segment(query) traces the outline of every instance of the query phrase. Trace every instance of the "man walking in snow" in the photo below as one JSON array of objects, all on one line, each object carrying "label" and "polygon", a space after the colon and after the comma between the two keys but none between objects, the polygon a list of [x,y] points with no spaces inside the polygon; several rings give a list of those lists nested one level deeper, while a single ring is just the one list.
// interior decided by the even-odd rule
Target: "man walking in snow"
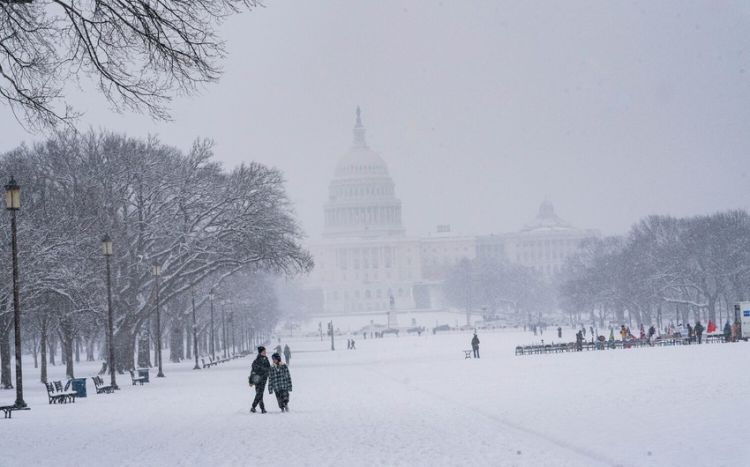
[{"label": "man walking in snow", "polygon": [[287,364],[288,366],[291,358],[291,351],[289,346],[287,345],[289,344],[285,344],[283,351],[284,356],[286,365]]},{"label": "man walking in snow", "polygon": [[700,321],[697,321],[694,330],[697,340],[698,344],[702,344],[702,335],[705,329],[704,328]]},{"label": "man walking in snow", "polygon": [[479,355],[479,344],[480,342],[476,333],[474,333],[471,343],[474,358],[480,358]]},{"label": "man walking in snow", "polygon": [[277,353],[272,355],[273,364],[270,369],[269,384],[269,393],[271,394],[275,393],[278,404],[282,412],[288,412],[289,392],[292,391],[292,383],[289,371],[288,366],[281,361],[281,356]]},{"label": "man walking in snow", "polygon": [[256,412],[256,407],[259,405],[261,409],[261,413],[265,414],[266,412],[263,399],[264,392],[269,374],[270,370],[270,364],[267,358],[265,347],[261,346],[258,349],[258,355],[252,364],[252,368],[250,378],[250,385],[255,387],[256,395],[252,404],[251,410],[252,414]]}]

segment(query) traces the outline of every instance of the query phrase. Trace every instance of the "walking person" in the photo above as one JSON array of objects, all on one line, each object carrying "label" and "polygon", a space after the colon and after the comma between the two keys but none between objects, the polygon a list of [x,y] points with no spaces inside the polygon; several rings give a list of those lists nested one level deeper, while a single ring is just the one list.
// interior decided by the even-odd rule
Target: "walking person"
[{"label": "walking person", "polygon": [[727,320],[725,325],[723,329],[724,338],[724,342],[731,342],[732,330],[729,320]]},{"label": "walking person", "polygon": [[292,383],[288,367],[286,364],[282,363],[281,355],[275,352],[272,356],[273,364],[270,369],[269,382],[269,394],[273,394],[275,393],[278,404],[282,412],[288,412],[289,394],[292,390]]},{"label": "walking person", "polygon": [[284,356],[286,365],[287,364],[288,366],[291,358],[291,351],[289,346],[287,345],[289,344],[285,344],[283,351]]},{"label": "walking person", "polygon": [[263,399],[264,393],[270,370],[270,364],[267,358],[265,347],[261,346],[257,348],[258,354],[252,365],[251,374],[249,379],[250,385],[255,387],[256,395],[252,404],[251,410],[252,414],[256,412],[256,408],[259,404],[262,413],[265,414],[266,412]]},{"label": "walking person", "polygon": [[694,330],[697,340],[698,344],[702,344],[702,335],[705,329],[703,325],[702,325],[700,321],[697,321],[695,325]]},{"label": "walking person", "polygon": [[471,343],[474,358],[480,358],[479,355],[479,344],[480,342],[476,333],[474,333]]}]

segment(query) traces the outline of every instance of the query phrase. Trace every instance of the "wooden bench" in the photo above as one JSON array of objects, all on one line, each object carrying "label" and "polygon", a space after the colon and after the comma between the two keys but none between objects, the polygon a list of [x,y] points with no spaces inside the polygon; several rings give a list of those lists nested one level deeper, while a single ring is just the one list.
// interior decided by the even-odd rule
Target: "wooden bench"
[{"label": "wooden bench", "polygon": [[131,376],[132,385],[135,385],[139,383],[141,386],[146,382],[148,382],[146,377],[144,376],[135,376],[134,370],[130,370],[129,372]]},{"label": "wooden bench", "polygon": [[25,410],[30,410],[30,408],[28,407],[19,407],[15,405],[11,405],[9,406],[0,406],[0,411],[1,409],[4,413],[4,418],[8,419],[12,418],[12,412],[14,411]]},{"label": "wooden bench", "polygon": [[106,393],[114,393],[114,388],[110,385],[106,385],[102,379],[102,378],[98,376],[93,376],[95,377],[91,377],[94,383],[97,394]]},{"label": "wooden bench", "polygon": [[465,359],[471,359],[472,357],[472,350],[463,350],[463,351],[465,354]]},{"label": "wooden bench", "polygon": [[61,381],[56,381],[52,383],[44,383],[47,391],[49,404],[75,402],[75,398],[78,393],[71,391],[64,391]]}]

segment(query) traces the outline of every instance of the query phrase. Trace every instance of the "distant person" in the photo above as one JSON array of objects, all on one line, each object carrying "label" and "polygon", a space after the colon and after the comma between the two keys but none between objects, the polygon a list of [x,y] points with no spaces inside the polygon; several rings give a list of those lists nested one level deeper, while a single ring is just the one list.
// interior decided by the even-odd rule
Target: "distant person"
[{"label": "distant person", "polygon": [[292,390],[292,383],[289,371],[288,366],[281,361],[281,355],[276,353],[272,355],[273,364],[269,369],[269,394],[275,393],[278,404],[282,412],[288,412],[289,394]]},{"label": "distant person", "polygon": [[282,350],[282,348],[280,344],[279,344],[274,348],[274,352],[280,354],[281,354]]},{"label": "distant person", "polygon": [[479,345],[480,341],[476,333],[474,333],[471,343],[474,358],[480,358],[479,355]]},{"label": "distant person", "polygon": [[584,338],[583,335],[583,330],[579,330],[576,334],[576,351],[582,351],[582,346]]},{"label": "distant person", "polygon": [[622,341],[624,342],[627,338],[627,331],[625,325],[621,325],[620,333]]},{"label": "distant person", "polygon": [[731,340],[732,332],[732,328],[729,321],[728,319],[723,329],[724,341],[726,342],[730,342]]},{"label": "distant person", "polygon": [[351,350],[356,350],[356,343],[354,339],[351,339]]},{"label": "distant person", "polygon": [[284,347],[283,352],[285,360],[285,363],[288,365],[290,362],[291,356],[291,352],[290,348],[287,343]]},{"label": "distant person", "polygon": [[594,326],[590,326],[589,331],[590,331],[590,335],[592,339],[592,343],[595,336],[595,331],[593,327]]},{"label": "distant person", "polygon": [[656,332],[656,330],[654,326],[652,324],[649,328],[648,333],[648,341],[651,346],[655,345],[654,344],[654,340]]},{"label": "distant person", "polygon": [[559,325],[557,329],[558,338],[561,338],[562,336],[562,329]]},{"label": "distant person", "polygon": [[694,329],[688,322],[687,325],[688,344],[692,343],[692,341],[694,337]]},{"label": "distant person", "polygon": [[703,325],[702,325],[700,321],[697,321],[694,330],[697,340],[698,344],[702,344],[702,335],[705,329]]},{"label": "distant person", "polygon": [[262,346],[258,347],[258,354],[252,365],[251,374],[249,379],[250,385],[255,387],[256,395],[251,408],[252,413],[256,413],[256,407],[259,405],[261,409],[261,413],[265,414],[266,412],[263,399],[264,392],[269,374],[270,370],[270,364],[267,358],[265,347]]}]

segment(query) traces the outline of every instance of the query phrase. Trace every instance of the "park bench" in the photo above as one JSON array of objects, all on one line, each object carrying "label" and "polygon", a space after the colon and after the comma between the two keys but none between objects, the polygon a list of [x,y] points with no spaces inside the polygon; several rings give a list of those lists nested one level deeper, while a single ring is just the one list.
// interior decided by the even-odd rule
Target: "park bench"
[{"label": "park bench", "polygon": [[69,401],[75,402],[75,396],[78,394],[74,392],[67,392],[63,390],[61,382],[57,382],[53,383],[47,382],[49,383],[44,383],[47,391],[49,404],[60,403],[66,403]]},{"label": "park bench", "polygon": [[472,350],[463,350],[463,351],[465,355],[465,359],[471,359],[472,357]]},{"label": "park bench", "polygon": [[102,378],[98,376],[93,376],[95,377],[91,377],[94,383],[97,394],[106,393],[114,393],[114,388],[110,385],[106,385],[102,379]]},{"label": "park bench", "polygon": [[135,385],[139,383],[141,386],[145,383],[143,382],[148,382],[147,378],[144,376],[136,376],[133,370],[130,370],[129,372],[131,376],[132,385]]},{"label": "park bench", "polygon": [[14,411],[23,410],[30,410],[30,408],[28,407],[21,407],[14,405],[10,405],[8,406],[0,406],[0,411],[1,409],[4,413],[4,418],[8,419],[13,417],[12,416],[12,412]]},{"label": "park bench", "polygon": [[66,402],[70,401],[75,403],[75,397],[79,394],[75,391],[68,391],[67,388],[68,386],[63,387],[62,381],[53,381],[55,392],[62,395],[67,398]]}]

